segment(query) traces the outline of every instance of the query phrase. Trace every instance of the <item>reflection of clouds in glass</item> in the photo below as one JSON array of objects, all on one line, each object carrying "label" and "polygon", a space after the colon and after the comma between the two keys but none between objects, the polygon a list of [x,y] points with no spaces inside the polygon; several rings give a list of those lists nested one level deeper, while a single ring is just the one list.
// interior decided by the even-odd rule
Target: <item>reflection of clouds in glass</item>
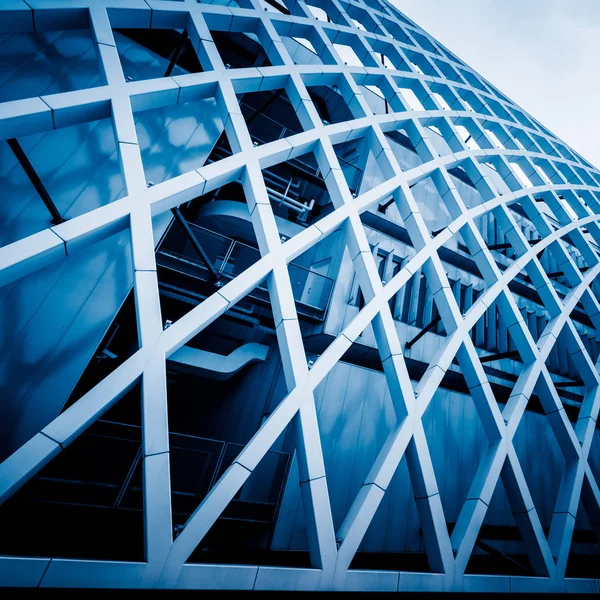
[{"label": "reflection of clouds in glass", "polygon": [[138,143],[142,151],[146,150],[151,146],[151,142],[149,133],[147,129],[147,122],[139,118],[139,113],[135,120],[136,131],[138,139]]},{"label": "reflection of clouds in glass", "polygon": [[81,57],[82,53],[86,52],[92,47],[92,39],[88,32],[69,32],[69,35],[59,37],[54,44],[52,50],[63,57],[68,58],[76,58]]},{"label": "reflection of clouds in glass", "polygon": [[106,156],[110,156],[116,149],[114,134],[111,124],[107,121],[105,127],[98,127],[98,148],[100,153]]},{"label": "reflection of clouds in glass", "polygon": [[215,141],[221,133],[220,122],[214,98],[143,111],[136,113],[136,129],[147,181],[158,183],[202,166]]},{"label": "reflection of clouds in glass", "polygon": [[103,83],[101,72],[93,46],[93,39],[89,30],[73,30],[61,32],[15,34],[2,38],[0,45],[0,102],[19,100],[25,98],[60,93],[92,87]]},{"label": "reflection of clouds in glass", "polygon": [[198,120],[193,117],[189,116],[187,117],[183,117],[173,121],[168,128],[168,139],[170,144],[177,147],[182,146],[189,140],[189,135],[198,127]]}]

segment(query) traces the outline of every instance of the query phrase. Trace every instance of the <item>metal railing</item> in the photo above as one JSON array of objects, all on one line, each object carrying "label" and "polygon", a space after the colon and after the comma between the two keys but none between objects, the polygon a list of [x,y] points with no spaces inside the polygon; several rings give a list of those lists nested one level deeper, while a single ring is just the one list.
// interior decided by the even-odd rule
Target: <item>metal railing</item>
[{"label": "metal railing", "polygon": [[[298,132],[284,125],[263,113],[256,113],[256,109],[241,101],[242,112],[246,119],[252,118],[252,122],[249,127],[249,131],[252,138],[259,143],[263,143],[272,141],[297,134]],[[359,168],[345,160],[338,157],[341,167],[350,188],[353,192],[357,191],[362,176],[362,172]],[[289,161],[317,177],[321,177],[320,169],[317,164],[310,164],[300,158],[295,158]]]},{"label": "metal railing", "polygon": [[[73,444],[70,452],[63,455],[32,480],[32,486],[26,499],[30,501],[138,511],[143,510],[141,427],[132,425],[99,420]],[[185,518],[191,514],[233,462],[244,445],[240,444],[177,433],[169,433],[172,509],[174,514]],[[270,524],[274,522],[287,476],[290,460],[289,453],[269,450],[220,518]]]},{"label": "metal railing", "polygon": [[[234,278],[260,259],[259,249],[189,222],[190,228],[222,281],[227,281]],[[329,304],[334,282],[331,278],[294,263],[288,265],[294,298],[297,304],[298,311],[301,315],[319,319],[323,319]],[[200,260],[188,239],[183,235],[173,235],[171,231],[157,252],[157,265],[206,281],[210,280],[207,266]],[[269,303],[268,289],[265,281],[251,292],[248,297]],[[171,227],[178,227],[177,222]]]}]

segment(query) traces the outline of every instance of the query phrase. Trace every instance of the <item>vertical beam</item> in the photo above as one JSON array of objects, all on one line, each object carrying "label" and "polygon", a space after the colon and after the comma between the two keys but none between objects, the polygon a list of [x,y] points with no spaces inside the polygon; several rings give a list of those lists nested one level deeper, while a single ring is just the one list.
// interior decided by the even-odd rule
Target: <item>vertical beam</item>
[{"label": "vertical beam", "polygon": [[164,353],[158,347],[162,331],[162,325],[150,206],[144,193],[147,187],[131,104],[107,12],[103,6],[95,6],[90,11],[91,27],[98,41],[98,50],[102,66],[112,93],[112,111],[113,123],[126,190],[131,199],[130,219],[131,252],[134,271],[134,288],[139,344],[151,357],[142,374],[142,427],[144,522],[145,556],[148,564],[144,577],[145,584],[150,585],[157,581],[172,544],[172,527],[169,458],[169,437],[167,412],[166,365]]}]

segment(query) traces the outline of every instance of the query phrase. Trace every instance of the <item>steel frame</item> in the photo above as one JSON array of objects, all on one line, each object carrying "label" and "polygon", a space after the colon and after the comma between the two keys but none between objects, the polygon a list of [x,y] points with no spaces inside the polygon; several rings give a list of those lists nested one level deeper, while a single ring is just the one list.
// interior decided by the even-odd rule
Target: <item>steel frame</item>
[{"label": "steel frame", "polygon": [[[580,300],[597,330],[600,325],[600,304],[589,286],[600,272],[596,243],[600,245],[600,172],[576,154],[383,0],[328,0],[326,7],[337,22],[318,21],[302,0],[285,0],[291,16],[267,9],[260,0],[240,0],[238,7],[154,0],[2,0],[0,28],[12,32],[91,27],[107,85],[0,104],[0,139],[7,139],[106,117],[112,118],[127,194],[125,198],[0,248],[0,284],[5,285],[78,252],[122,229],[130,232],[140,350],[0,464],[0,500],[8,498],[137,383],[141,381],[146,563],[0,557],[0,582],[4,585],[27,586],[474,591],[599,591],[597,580],[564,578],[580,496],[597,533],[600,527],[600,489],[587,461],[600,407],[599,375],[569,316]],[[189,519],[181,533],[172,539],[165,359],[239,301],[267,277],[288,393]],[[163,332],[152,233],[152,218],[238,178],[243,184],[262,258]],[[186,560],[277,438],[293,420],[298,428],[297,453],[307,525],[312,569],[228,565],[186,564]],[[313,391],[371,322],[398,419],[338,532],[334,531]],[[309,369],[287,268],[289,262],[342,226],[366,305]],[[489,441],[452,535],[448,531],[421,418],[454,357],[460,364]],[[135,111],[197,100],[215,96],[233,155],[148,188],[133,119]],[[406,456],[432,573],[348,570],[351,562],[403,456]],[[314,152],[336,210],[282,244],[260,170],[310,151]],[[566,460],[550,532],[546,539],[512,441],[534,387]],[[125,82],[111,27],[186,29],[203,66],[203,73]],[[388,303],[419,267],[425,272],[447,335],[421,380],[413,388]],[[536,577],[466,575],[465,570],[498,478],[503,481]],[[468,332],[495,301],[525,363],[505,408],[501,411]],[[377,206],[392,194],[416,252],[387,284],[381,282],[359,214]],[[287,92],[305,132],[254,147],[235,94],[283,88]],[[467,313],[461,315],[437,250],[454,235],[462,236],[488,287]],[[355,198],[351,196],[332,145],[361,137],[376,157],[387,181]],[[586,388],[583,404],[575,426],[569,422],[545,362],[561,331]],[[269,57],[272,67],[226,69],[209,31],[255,31]],[[524,269],[552,317],[538,342],[533,339],[506,284]],[[453,220],[432,238],[410,188],[430,176]],[[309,85],[338,85],[355,119],[324,126],[306,90]],[[473,220],[489,211],[496,215],[517,258],[501,273]],[[401,169],[383,133],[400,129],[406,130],[423,164],[405,172]],[[324,65],[295,65],[281,40],[282,35],[310,37]],[[536,255],[544,248],[551,249],[572,289],[562,301]],[[447,170],[462,165],[482,197],[481,203],[468,209]],[[542,238],[532,247],[508,207],[519,201]],[[377,85],[385,92],[389,113],[374,115],[358,86]],[[492,161],[512,192],[498,195],[481,164]],[[345,65],[332,43],[351,44],[364,66]],[[561,238],[567,233],[590,268],[582,274]],[[439,156],[426,125],[436,125],[452,152]],[[418,89],[425,111],[412,110],[401,88]],[[535,199],[542,196],[561,226],[556,231]],[[417,52],[432,67],[425,72],[412,66],[407,54]],[[527,188],[515,175],[513,164],[519,164],[533,185]],[[404,71],[385,68],[380,58],[384,51]],[[444,109],[432,90],[442,87],[450,109]],[[450,80],[436,65],[442,66],[464,74]],[[463,142],[456,127],[464,124],[472,138]],[[348,9],[364,23],[360,29],[348,15]],[[551,183],[544,181],[535,166],[541,164]],[[504,141],[496,148],[489,130]],[[466,148],[473,139],[480,149]]]}]

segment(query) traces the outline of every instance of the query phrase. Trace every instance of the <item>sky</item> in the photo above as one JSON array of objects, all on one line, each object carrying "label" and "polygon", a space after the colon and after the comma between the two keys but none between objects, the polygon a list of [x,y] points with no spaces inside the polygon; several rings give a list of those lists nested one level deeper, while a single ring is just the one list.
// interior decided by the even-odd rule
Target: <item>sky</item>
[{"label": "sky", "polygon": [[595,166],[600,167],[600,0],[392,0],[401,11],[554,133]]}]

